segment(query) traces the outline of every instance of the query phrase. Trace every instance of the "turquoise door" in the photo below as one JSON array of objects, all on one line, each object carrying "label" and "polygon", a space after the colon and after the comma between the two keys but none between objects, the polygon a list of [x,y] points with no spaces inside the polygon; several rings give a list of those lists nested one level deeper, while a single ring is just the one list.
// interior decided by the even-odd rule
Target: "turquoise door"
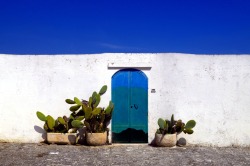
[{"label": "turquoise door", "polygon": [[115,106],[113,113],[112,122],[112,142],[115,143],[148,143],[148,80],[146,75],[141,71],[133,69],[124,69],[126,70],[121,70],[114,74],[112,78],[112,100]]}]

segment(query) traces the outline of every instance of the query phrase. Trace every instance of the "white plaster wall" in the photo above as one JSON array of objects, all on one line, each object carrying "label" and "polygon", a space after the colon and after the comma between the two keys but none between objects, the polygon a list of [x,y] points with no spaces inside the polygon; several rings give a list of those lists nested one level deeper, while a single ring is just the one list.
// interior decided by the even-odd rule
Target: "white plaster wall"
[{"label": "white plaster wall", "polygon": [[[41,111],[56,117],[64,114],[69,115],[69,105],[63,101],[67,98],[72,98],[76,96],[87,99],[93,90],[99,90],[102,85],[107,84],[109,88],[107,92],[102,98],[101,105],[106,106],[111,98],[111,76],[122,67],[134,67],[139,66],[149,79],[149,143],[153,139],[155,131],[158,127],[157,122],[158,117],[169,118],[173,112],[176,118],[180,118],[186,121],[190,119],[195,119],[197,124],[193,135],[180,135],[187,139],[188,143],[198,145],[225,146],[250,146],[250,55],[213,55],[167,54],[108,54],[76,55],[56,55],[52,56],[46,55],[0,55],[0,141],[13,142],[38,142],[42,141],[42,134],[36,131],[43,123],[36,118],[36,111]],[[155,89],[157,93],[151,93],[151,89]],[[108,66],[117,66],[108,68]]]}]

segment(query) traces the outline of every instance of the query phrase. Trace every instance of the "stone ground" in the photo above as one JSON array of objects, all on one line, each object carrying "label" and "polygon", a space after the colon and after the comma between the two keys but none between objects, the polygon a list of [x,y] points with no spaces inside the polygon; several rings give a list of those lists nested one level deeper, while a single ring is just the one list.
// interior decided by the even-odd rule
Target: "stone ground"
[{"label": "stone ground", "polygon": [[160,165],[169,166],[173,165],[175,166],[182,165],[180,166],[203,165],[217,165],[221,166],[238,165],[240,166],[245,165],[250,165],[250,148],[240,148],[235,147],[225,148],[203,147],[184,147],[164,148],[154,147],[147,145],[133,145],[129,144],[125,145],[110,145],[98,147],[82,146],[58,145],[36,144],[1,143],[0,144],[0,166],[31,165],[41,165],[56,166],[77,165],[81,166],[88,165],[98,165],[102,166],[109,165],[136,166],[147,165]]}]

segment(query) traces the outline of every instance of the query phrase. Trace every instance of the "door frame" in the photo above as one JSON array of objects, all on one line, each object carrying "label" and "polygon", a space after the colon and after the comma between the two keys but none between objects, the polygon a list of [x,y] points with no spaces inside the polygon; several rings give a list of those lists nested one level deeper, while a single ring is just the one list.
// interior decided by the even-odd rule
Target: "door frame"
[{"label": "door frame", "polygon": [[[141,76],[145,77],[147,82],[146,81],[147,86],[146,91],[147,95],[146,110],[147,117],[146,126],[147,134],[146,132],[147,136],[147,142],[144,143],[148,143],[149,139],[148,141],[149,131],[149,117],[148,119],[149,115],[149,92],[148,94],[149,90],[148,92],[149,86],[149,78],[146,74],[146,73],[139,69],[133,68],[123,68],[125,69],[121,69],[113,73],[112,77],[111,78],[111,97],[113,98],[112,94],[113,88],[112,81],[113,83],[113,77],[118,73],[124,71],[137,71],[139,72]],[[111,135],[113,135],[113,131],[112,129],[113,129],[112,125],[113,121],[113,119],[112,117],[111,123]],[[114,143],[112,139],[110,140]],[[111,138],[113,138],[112,136]],[[129,143],[128,141],[127,143]]]}]

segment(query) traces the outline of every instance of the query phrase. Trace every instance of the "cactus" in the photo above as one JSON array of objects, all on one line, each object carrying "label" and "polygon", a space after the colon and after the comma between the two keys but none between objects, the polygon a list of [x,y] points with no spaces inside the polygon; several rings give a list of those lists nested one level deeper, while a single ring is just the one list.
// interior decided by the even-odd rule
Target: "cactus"
[{"label": "cactus", "polygon": [[105,114],[111,114],[113,109],[114,109],[114,103],[113,105],[112,101],[110,101],[108,107],[104,110],[105,112]]},{"label": "cactus", "polygon": [[[107,91],[107,87],[105,84],[100,90],[98,94],[96,91],[93,92],[88,101],[84,100],[80,100],[76,97],[74,97],[74,100],[68,99],[64,100],[69,104],[74,104],[70,108],[71,113],[70,118],[71,123],[70,124],[72,127],[77,128],[83,127],[84,124],[89,132],[104,132],[107,128],[107,126],[110,122],[114,108],[114,104],[110,101],[108,107],[104,108],[98,107],[98,104],[99,106],[101,100],[101,96]],[[84,120],[84,123],[81,121]]]},{"label": "cactus", "polygon": [[36,114],[38,118],[42,121],[46,121],[47,120],[46,116],[42,113],[38,111],[37,110]]},{"label": "cactus", "polygon": [[[66,116],[60,117],[59,116],[56,120],[50,115],[46,116],[42,113],[38,111],[36,112],[37,116],[40,120],[45,122],[43,127],[46,132],[64,133],[66,133],[71,130],[71,132],[76,132],[76,131],[71,124],[71,123],[74,119],[74,116],[72,120],[72,118],[67,118]],[[82,120],[84,118],[79,116],[78,118]]]},{"label": "cactus", "polygon": [[75,112],[78,110],[80,110],[78,109],[82,106],[79,105],[75,105],[70,107],[70,111]]},{"label": "cactus", "polygon": [[57,119],[60,124],[65,125],[66,125],[66,124],[65,120],[61,117],[58,117]]},{"label": "cactus", "polygon": [[96,108],[97,108],[98,104],[99,105],[101,98],[100,99],[100,94],[97,94],[95,97],[95,102],[92,104],[94,104],[93,107]]},{"label": "cactus", "polygon": [[158,119],[158,124],[161,130],[162,129],[163,130],[167,128],[168,127],[166,121],[161,118]]},{"label": "cactus", "polygon": [[83,127],[83,123],[79,120],[73,120],[71,123],[71,125],[75,128],[79,128]]},{"label": "cactus", "polygon": [[[107,126],[110,122],[114,108],[114,104],[110,101],[108,106],[105,108],[98,107],[98,104],[99,106],[101,100],[101,96],[107,91],[107,87],[105,84],[100,90],[98,94],[96,91],[93,92],[88,101],[83,100],[81,101],[76,97],[75,96],[74,100],[66,99],[67,103],[71,104],[75,103],[75,105],[71,106],[70,109],[73,113],[72,117],[75,117],[72,119],[74,119],[71,123],[72,126],[77,128],[81,127],[85,125],[88,131],[96,133],[101,132],[105,132],[103,131],[107,130]],[[76,116],[77,112],[79,115],[79,113],[83,114],[85,119],[84,118],[84,123],[81,122],[83,119],[77,119],[80,118]]]},{"label": "cactus", "polygon": [[54,130],[55,125],[55,121],[53,117],[49,115],[47,117],[47,123],[50,130]]},{"label": "cactus", "polygon": [[66,99],[65,102],[69,104],[76,104],[75,101],[74,101],[70,99]]},{"label": "cactus", "polygon": [[107,85],[105,85],[100,89],[99,94],[102,95],[107,91]]},{"label": "cactus", "polygon": [[183,133],[184,131],[185,135],[187,133],[188,134],[192,134],[193,132],[192,128],[194,128],[196,124],[197,123],[193,120],[189,120],[185,126],[184,127]]},{"label": "cactus", "polygon": [[194,132],[193,129],[195,127],[196,123],[194,120],[189,120],[186,124],[181,121],[183,120],[177,120],[179,121],[174,120],[174,114],[173,116],[172,114],[170,122],[169,120],[165,120],[161,118],[158,119],[159,130],[158,128],[156,132],[158,134],[163,134],[163,135],[167,134],[171,134],[184,132],[186,134],[192,134]]},{"label": "cactus", "polygon": [[74,97],[74,100],[75,104],[79,105],[80,107],[83,103],[76,97]]},{"label": "cactus", "polygon": [[190,128],[194,128],[196,124],[196,122],[194,120],[190,120],[186,123],[185,128],[189,128],[190,130]]}]

